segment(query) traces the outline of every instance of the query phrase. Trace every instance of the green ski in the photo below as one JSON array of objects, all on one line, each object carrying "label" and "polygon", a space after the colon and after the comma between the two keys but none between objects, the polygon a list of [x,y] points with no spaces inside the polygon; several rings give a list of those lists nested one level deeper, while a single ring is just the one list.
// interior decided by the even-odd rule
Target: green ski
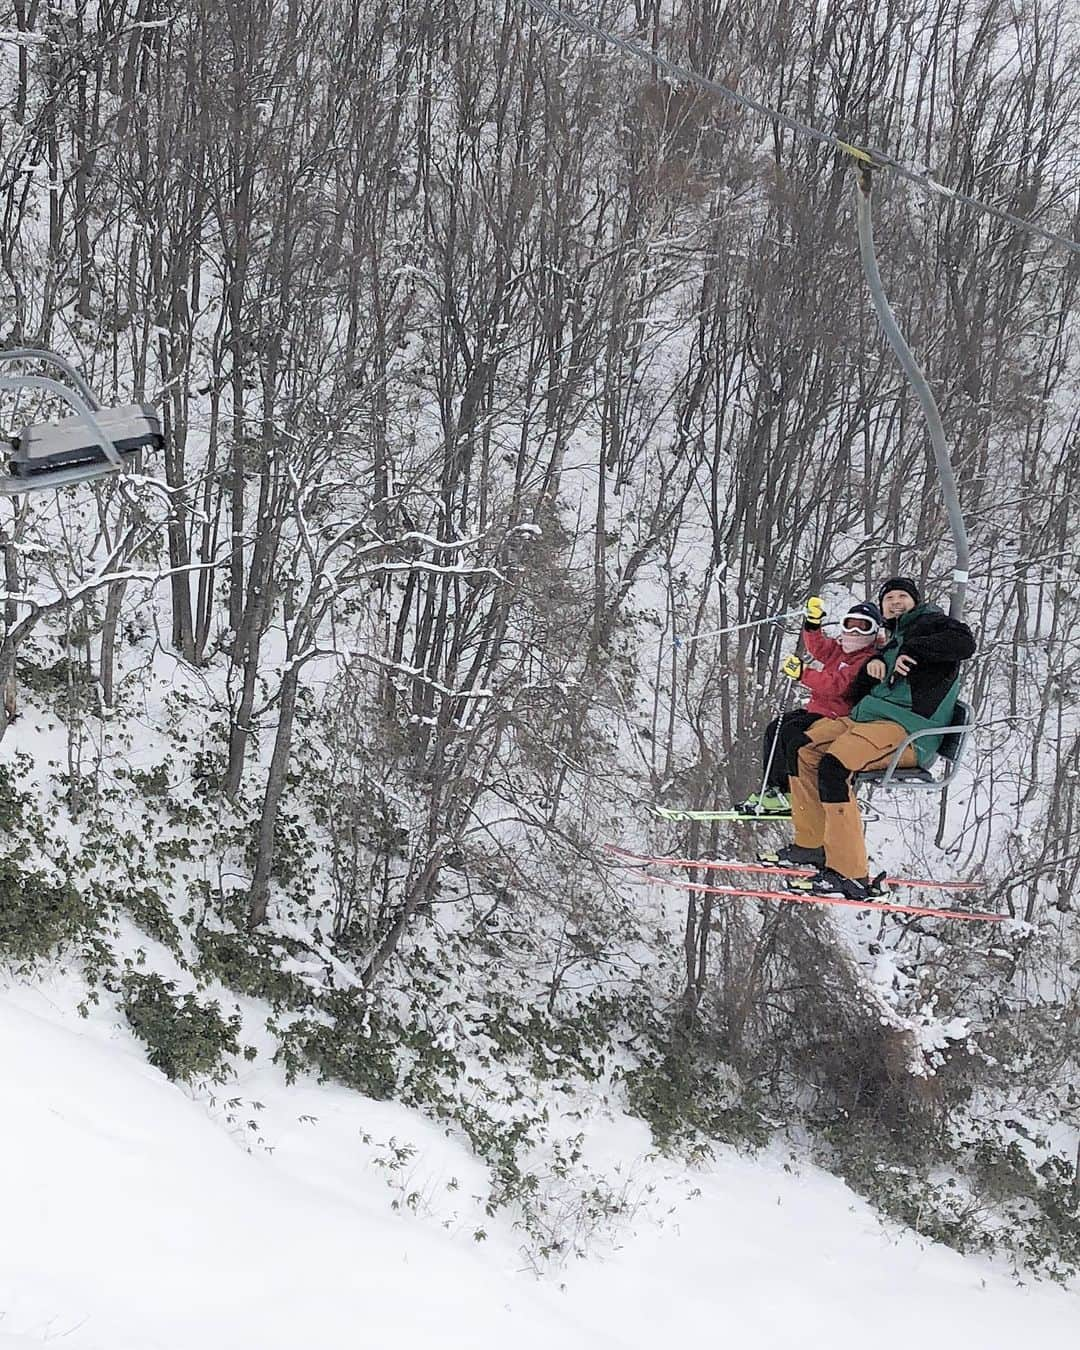
[{"label": "green ski", "polygon": [[701,822],[738,821],[764,823],[770,821],[788,821],[792,818],[790,812],[781,813],[777,812],[766,813],[742,812],[734,810],[700,810],[652,806],[651,811],[661,819],[671,822],[685,822],[694,821]]}]

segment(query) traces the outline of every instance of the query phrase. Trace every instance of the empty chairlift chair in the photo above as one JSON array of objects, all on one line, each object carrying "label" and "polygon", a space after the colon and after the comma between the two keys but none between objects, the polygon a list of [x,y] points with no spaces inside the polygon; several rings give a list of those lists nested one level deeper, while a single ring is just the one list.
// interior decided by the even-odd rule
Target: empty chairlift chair
[{"label": "empty chairlift chair", "polygon": [[57,368],[66,379],[66,384],[50,376],[26,374],[0,374],[0,390],[40,390],[62,400],[74,415],[28,425],[12,437],[7,472],[0,476],[0,494],[11,495],[51,489],[100,478],[120,471],[138,450],[163,446],[160,419],[152,406],[144,404],[104,408],[80,374],[67,361],[53,353],[36,349],[0,350],[0,365],[34,362]]},{"label": "empty chairlift chair", "polygon": [[[972,710],[968,704],[958,700],[955,706],[953,724],[942,729],[924,730],[909,734],[894,751],[889,763],[884,769],[861,772],[855,775],[855,787],[866,785],[871,791],[879,787],[888,791],[901,788],[925,791],[940,791],[954,778],[963,759],[974,723]],[[935,763],[928,767],[898,767],[900,758],[908,747],[922,738],[938,735],[942,737]],[[941,771],[937,771],[939,764],[944,766]]]}]

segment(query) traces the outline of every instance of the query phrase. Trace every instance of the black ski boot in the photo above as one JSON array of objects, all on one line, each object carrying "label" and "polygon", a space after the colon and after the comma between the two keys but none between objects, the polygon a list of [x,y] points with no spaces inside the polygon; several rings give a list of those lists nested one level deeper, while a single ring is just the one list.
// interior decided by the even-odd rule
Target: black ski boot
[{"label": "black ski boot", "polygon": [[879,899],[885,897],[888,892],[884,883],[885,872],[873,878],[851,879],[827,867],[823,867],[809,882],[805,889],[811,894],[820,896],[841,898],[855,901]]},{"label": "black ski boot", "polygon": [[765,865],[789,867],[793,866],[804,867],[823,868],[825,863],[825,852],[823,847],[810,848],[792,844],[773,852],[765,851],[758,854],[758,861]]}]

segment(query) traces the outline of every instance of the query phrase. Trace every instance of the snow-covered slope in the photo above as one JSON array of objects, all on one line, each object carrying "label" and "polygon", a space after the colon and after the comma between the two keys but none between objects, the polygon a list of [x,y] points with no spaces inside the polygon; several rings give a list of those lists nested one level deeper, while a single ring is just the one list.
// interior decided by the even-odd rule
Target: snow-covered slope
[{"label": "snow-covered slope", "polygon": [[616,1250],[539,1282],[525,1270],[510,1226],[494,1220],[485,1241],[428,1207],[398,1211],[362,1140],[371,1133],[415,1145],[412,1174],[419,1189],[453,1175],[466,1193],[476,1160],[426,1120],[393,1104],[372,1102],[343,1088],[285,1084],[265,1067],[236,1085],[235,1096],[260,1100],[258,1142],[249,1147],[242,1117],[176,1087],[147,1065],[139,1047],[104,1008],[81,1020],[73,1009],[74,991],[60,978],[38,985],[12,985],[0,997],[0,1158],[4,1220],[0,1227],[0,1350],[54,1343],[76,1350],[341,1350],[370,1347],[500,1350],[504,1347],[652,1347],[663,1343],[874,1350],[918,1346],[923,1350],[1012,1350],[1018,1343],[1073,1350],[1080,1330],[1080,1296],[1045,1284],[1019,1289],[1004,1271],[884,1227],[840,1181],[809,1169],[790,1170],[778,1154],[757,1160],[725,1153],[705,1171],[673,1175],[671,1164],[649,1157],[647,1131],[637,1122],[615,1116],[589,1143],[609,1163],[620,1162],[652,1197]]}]

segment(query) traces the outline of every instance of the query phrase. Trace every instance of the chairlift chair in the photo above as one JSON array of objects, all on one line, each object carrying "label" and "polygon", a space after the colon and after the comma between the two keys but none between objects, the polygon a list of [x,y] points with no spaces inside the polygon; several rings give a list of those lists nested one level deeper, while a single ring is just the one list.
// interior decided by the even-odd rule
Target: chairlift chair
[{"label": "chairlift chair", "polygon": [[163,446],[160,419],[152,405],[140,404],[104,408],[81,375],[64,358],[42,349],[15,349],[0,352],[0,364],[33,361],[57,368],[66,378],[66,384],[51,376],[22,374],[0,375],[0,390],[40,389],[64,401],[75,415],[27,426],[10,439],[11,449],[5,472],[0,474],[0,495],[15,495],[94,480],[121,471],[136,451]]},{"label": "chairlift chair", "polygon": [[[872,791],[877,788],[888,790],[906,789],[931,792],[943,790],[955,777],[964,757],[971,733],[975,727],[972,709],[967,703],[957,700],[954,711],[954,723],[944,728],[925,729],[911,733],[898,745],[885,769],[864,771],[854,774],[856,787],[865,785]],[[931,736],[942,736],[934,765],[927,767],[900,767],[899,762],[907,748],[919,740]],[[940,761],[944,770],[935,774],[934,769]]]},{"label": "chairlift chair", "polygon": [[[950,524],[955,554],[949,616],[962,619],[969,575],[970,553],[954,470],[949,455],[939,411],[929,383],[906,342],[884,292],[873,241],[871,200],[872,192],[872,160],[864,152],[856,151],[857,183],[857,224],[861,262],[879,323],[921,405],[929,434],[935,463]],[[941,729],[916,731],[904,738],[883,770],[856,773],[855,781],[870,788],[941,791],[954,779],[975,726],[970,706],[958,700],[954,710],[954,724]],[[935,764],[943,762],[944,770],[936,775],[932,767],[901,768],[899,763],[907,747],[927,736],[942,736]]]}]

